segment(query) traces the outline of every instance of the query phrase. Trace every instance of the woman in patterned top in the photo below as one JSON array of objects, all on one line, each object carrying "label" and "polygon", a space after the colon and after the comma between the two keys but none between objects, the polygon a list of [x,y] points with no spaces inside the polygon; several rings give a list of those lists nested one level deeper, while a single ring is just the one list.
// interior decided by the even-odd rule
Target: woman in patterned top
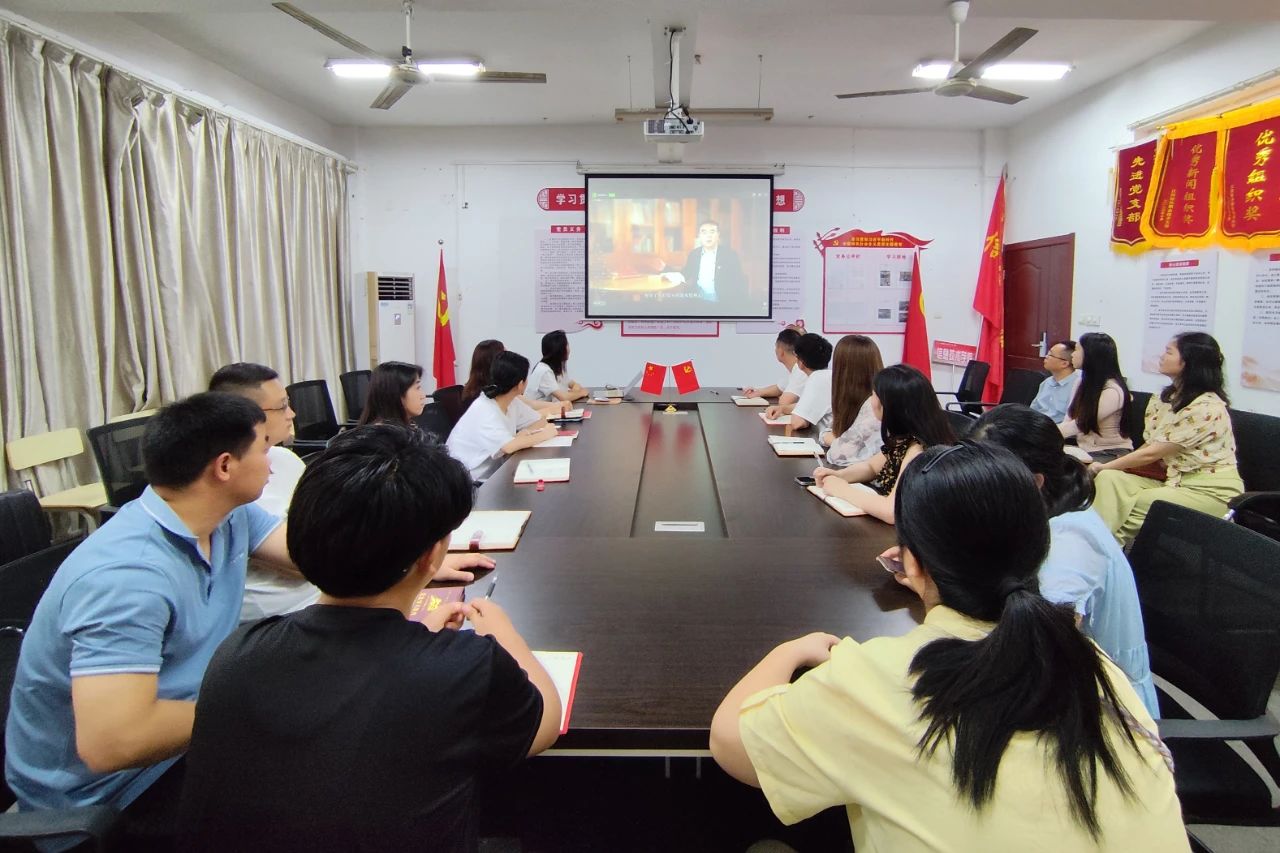
[{"label": "woman in patterned top", "polygon": [[1206,333],[1190,332],[1177,335],[1168,345],[1159,362],[1160,372],[1171,379],[1171,384],[1149,402],[1145,416],[1145,445],[1113,461],[1089,466],[1097,475],[1094,508],[1123,545],[1132,542],[1154,501],[1163,500],[1219,516],[1226,514],[1228,501],[1244,491],[1237,469],[1236,448],[1223,385],[1223,357],[1217,341]]},{"label": "woman in patterned top", "polygon": [[827,454],[827,462],[834,466],[847,466],[874,456],[880,445],[880,421],[872,410],[873,382],[875,377],[883,368],[881,353],[874,341],[864,335],[843,336],[835,346],[832,361],[832,429],[820,437],[821,444],[830,448]]},{"label": "woman in patterned top", "polygon": [[938,402],[937,396],[929,380],[915,368],[902,363],[884,369],[876,375],[870,400],[873,413],[880,419],[883,444],[878,454],[839,471],[819,466],[814,472],[816,483],[825,493],[845,500],[886,523],[893,524],[895,489],[901,470],[922,451],[934,445],[955,443],[955,436]]}]

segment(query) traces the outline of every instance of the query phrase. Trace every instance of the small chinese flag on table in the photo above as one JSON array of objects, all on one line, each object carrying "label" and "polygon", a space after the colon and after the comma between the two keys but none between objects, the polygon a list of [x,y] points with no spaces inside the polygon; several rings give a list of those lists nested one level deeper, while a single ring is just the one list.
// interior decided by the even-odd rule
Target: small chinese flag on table
[{"label": "small chinese flag on table", "polygon": [[675,365],[672,369],[676,386],[679,394],[683,395],[698,390],[700,386],[691,360]]},{"label": "small chinese flag on table", "polygon": [[641,392],[652,394],[661,394],[665,378],[667,368],[663,365],[658,365],[650,362],[646,362],[640,387]]}]

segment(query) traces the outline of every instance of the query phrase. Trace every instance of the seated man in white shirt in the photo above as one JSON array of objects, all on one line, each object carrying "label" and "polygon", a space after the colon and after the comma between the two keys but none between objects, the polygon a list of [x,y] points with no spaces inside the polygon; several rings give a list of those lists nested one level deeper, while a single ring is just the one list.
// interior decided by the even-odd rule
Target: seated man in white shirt
[{"label": "seated man in white shirt", "polygon": [[780,404],[766,408],[766,416],[772,419],[788,414],[792,415],[790,427],[794,429],[805,429],[815,425],[819,427],[818,436],[829,427],[832,420],[830,362],[833,349],[832,344],[820,335],[806,332],[796,343],[795,350],[798,365],[808,378],[797,402],[790,405]]},{"label": "seated man in white shirt", "polygon": [[[276,371],[266,365],[241,362],[222,366],[210,379],[208,390],[234,394],[256,403],[265,412],[269,462],[271,471],[267,484],[255,504],[281,519],[286,515],[295,488],[305,468],[303,461],[285,445],[292,442],[294,413],[287,393]],[[298,574],[286,574],[268,562],[251,559],[248,566],[240,619],[244,622],[297,611],[314,604],[319,597],[320,591]],[[474,575],[462,569],[477,565],[492,566],[492,562],[486,558],[480,561],[454,559],[446,560],[445,575],[457,580],[471,581]]]},{"label": "seated man in white shirt", "polygon": [[780,331],[775,342],[775,358],[788,372],[784,385],[777,384],[761,387],[750,386],[743,389],[745,397],[779,397],[779,405],[793,405],[801,395],[807,376],[799,366],[795,353],[795,344],[804,333],[795,327],[789,326]]}]

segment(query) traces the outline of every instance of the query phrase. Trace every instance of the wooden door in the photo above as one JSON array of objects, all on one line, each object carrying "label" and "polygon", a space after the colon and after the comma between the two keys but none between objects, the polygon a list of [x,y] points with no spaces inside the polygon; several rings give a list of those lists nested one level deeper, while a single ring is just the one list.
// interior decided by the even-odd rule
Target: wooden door
[{"label": "wooden door", "polygon": [[1073,285],[1074,247],[1075,234],[1061,236],[1006,245],[1004,254],[1005,276],[1005,369],[1019,368],[1038,371],[1043,370],[1043,356],[1052,343],[1069,338]]}]

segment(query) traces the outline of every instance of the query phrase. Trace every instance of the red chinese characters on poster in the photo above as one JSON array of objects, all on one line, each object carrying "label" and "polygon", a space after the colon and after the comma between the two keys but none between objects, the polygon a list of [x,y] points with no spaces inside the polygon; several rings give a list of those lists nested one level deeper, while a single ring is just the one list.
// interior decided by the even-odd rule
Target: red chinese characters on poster
[{"label": "red chinese characters on poster", "polygon": [[542,188],[537,195],[537,204],[542,210],[555,212],[564,211],[584,211],[586,207],[586,197],[585,190],[581,187]]},{"label": "red chinese characters on poster", "polygon": [[1224,244],[1251,250],[1280,247],[1280,105],[1273,116],[1227,129],[1225,133],[1222,175],[1223,179],[1223,197],[1221,224]]},{"label": "red chinese characters on poster", "polygon": [[805,203],[805,196],[800,190],[775,188],[773,192],[773,212],[796,212],[802,209]]},{"label": "red chinese characters on poster", "polygon": [[1122,149],[1117,153],[1115,191],[1111,240],[1112,249],[1124,252],[1141,252],[1151,247],[1141,231],[1142,213],[1150,187],[1158,140],[1153,139],[1147,142]]},{"label": "red chinese characters on poster", "polygon": [[1172,139],[1167,137],[1159,150],[1156,183],[1146,208],[1147,215],[1141,232],[1157,247],[1186,247],[1202,245],[1214,229],[1214,181],[1218,154],[1216,130]]}]

